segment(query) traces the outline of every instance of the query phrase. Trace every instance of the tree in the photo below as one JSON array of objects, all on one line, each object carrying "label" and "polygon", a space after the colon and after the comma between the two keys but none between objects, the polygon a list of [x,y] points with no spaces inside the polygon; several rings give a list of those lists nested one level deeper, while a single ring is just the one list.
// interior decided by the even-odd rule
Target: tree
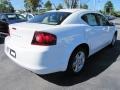
[{"label": "tree", "polygon": [[60,9],[63,9],[62,3],[61,5],[60,3],[57,7],[58,11]]},{"label": "tree", "polygon": [[51,10],[52,8],[52,4],[50,0],[49,0],[44,4],[46,5],[44,5],[47,10]]},{"label": "tree", "polygon": [[11,3],[10,0],[8,0],[7,4],[8,6],[9,12],[13,12],[12,13],[15,11],[14,8]]},{"label": "tree", "polygon": [[26,10],[30,10],[31,12],[35,11],[37,7],[38,7],[40,2],[42,1],[40,0],[24,0],[24,5],[26,9]]},{"label": "tree", "polygon": [[29,5],[28,0],[24,0],[24,6],[26,10],[26,11],[30,11],[30,3]]},{"label": "tree", "polygon": [[83,4],[83,9],[88,9],[88,5],[87,4]]},{"label": "tree", "polygon": [[112,2],[111,1],[107,1],[104,7],[104,9],[107,14],[110,14],[114,13],[114,7]]},{"label": "tree", "polygon": [[80,4],[80,8],[84,9],[88,9],[88,5],[86,4]]},{"label": "tree", "polygon": [[4,4],[0,4],[0,12],[6,12],[6,8]]},{"label": "tree", "polygon": [[67,8],[77,8],[78,4],[78,1],[80,0],[64,0],[65,4],[66,4]]},{"label": "tree", "polygon": [[4,12],[9,13],[10,12],[14,12],[14,8],[11,3],[10,0],[1,0],[0,3],[0,12]]}]

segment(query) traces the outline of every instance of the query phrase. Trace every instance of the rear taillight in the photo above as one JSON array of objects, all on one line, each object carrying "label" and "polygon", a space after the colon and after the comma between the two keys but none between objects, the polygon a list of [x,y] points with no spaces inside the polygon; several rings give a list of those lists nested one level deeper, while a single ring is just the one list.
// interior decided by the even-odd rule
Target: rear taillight
[{"label": "rear taillight", "polygon": [[43,45],[47,46],[52,45],[56,45],[57,37],[54,35],[49,33],[36,31],[33,38],[32,43],[32,45]]}]

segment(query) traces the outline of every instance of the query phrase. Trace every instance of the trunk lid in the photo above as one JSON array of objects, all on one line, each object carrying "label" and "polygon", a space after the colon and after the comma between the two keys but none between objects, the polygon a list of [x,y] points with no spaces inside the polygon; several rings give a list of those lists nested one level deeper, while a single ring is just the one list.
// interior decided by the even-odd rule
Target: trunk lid
[{"label": "trunk lid", "polygon": [[12,41],[18,45],[22,46],[23,47],[30,45],[31,45],[31,44],[35,31],[45,31],[46,29],[54,27],[53,25],[38,24],[36,23],[27,23],[23,22],[25,23],[12,24],[9,26],[10,32],[10,36]]}]

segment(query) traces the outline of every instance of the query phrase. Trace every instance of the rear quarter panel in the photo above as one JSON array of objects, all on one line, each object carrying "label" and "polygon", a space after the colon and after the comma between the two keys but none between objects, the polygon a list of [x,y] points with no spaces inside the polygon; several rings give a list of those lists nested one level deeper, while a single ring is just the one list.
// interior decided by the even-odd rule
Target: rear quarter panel
[{"label": "rear quarter panel", "polygon": [[88,43],[85,41],[87,41],[85,37],[85,32],[86,26],[81,24],[73,24],[69,25],[62,25],[52,29],[53,30],[49,30],[49,32],[54,34],[57,35],[57,44],[56,46],[59,53],[60,51],[63,56],[64,57],[61,57],[61,60],[65,60],[62,62],[65,63],[64,66],[65,67],[67,68],[68,61],[74,49],[79,45],[83,43]]}]

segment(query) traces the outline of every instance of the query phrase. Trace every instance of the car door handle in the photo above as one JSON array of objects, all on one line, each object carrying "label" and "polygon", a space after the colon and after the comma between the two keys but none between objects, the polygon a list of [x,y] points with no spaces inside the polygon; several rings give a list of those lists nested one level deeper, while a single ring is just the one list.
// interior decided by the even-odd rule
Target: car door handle
[{"label": "car door handle", "polygon": [[104,30],[108,30],[105,28],[101,29]]},{"label": "car door handle", "polygon": [[90,29],[86,29],[87,32],[92,30]]}]

